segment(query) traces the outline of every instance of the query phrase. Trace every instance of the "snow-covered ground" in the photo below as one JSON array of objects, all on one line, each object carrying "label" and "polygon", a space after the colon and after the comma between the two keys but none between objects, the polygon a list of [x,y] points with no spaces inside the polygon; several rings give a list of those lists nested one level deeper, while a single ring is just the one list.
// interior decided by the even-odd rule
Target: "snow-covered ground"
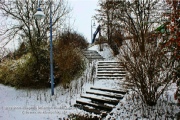
[{"label": "snow-covered ground", "polygon": [[99,51],[100,48],[100,46],[99,45],[95,45],[89,48],[89,50],[94,50],[98,51],[98,53],[102,56],[107,60],[111,60],[115,59],[113,56],[113,52],[109,47],[107,43],[106,43],[102,45],[103,47],[103,51]]},{"label": "snow-covered ground", "polygon": [[76,103],[76,99],[78,99],[80,95],[81,94],[85,93],[85,91],[89,90],[92,86],[96,87],[105,88],[110,88],[115,89],[119,86],[118,81],[108,80],[95,80],[94,83],[90,82],[89,83],[85,83],[81,89],[79,85],[78,84],[78,88],[74,87],[76,86],[75,81],[73,87],[70,89],[64,89],[60,86],[55,87],[55,95],[51,97],[50,89],[36,90],[30,90],[26,89],[22,90],[18,90],[14,88],[2,85],[0,85],[0,120],[33,120],[31,119],[38,120],[59,120],[59,118],[67,118],[69,114],[74,113],[81,114],[85,114],[86,112],[80,110],[72,106]]},{"label": "snow-covered ground", "polygon": [[[69,89],[65,89],[60,86],[56,86],[55,91],[55,95],[51,96],[50,88],[48,89],[35,90],[25,89],[17,89],[0,84],[0,120],[58,120],[63,118],[67,118],[69,114],[73,113],[80,114],[86,114],[86,112],[78,109],[72,106],[76,103],[77,98],[78,100],[81,94],[85,93],[85,91],[89,90],[91,86],[103,88],[120,89],[121,81],[113,80],[96,80],[92,81],[87,77],[90,77],[89,71],[85,71],[85,75],[77,80],[74,80],[71,84]],[[174,115],[179,112],[179,108],[176,104],[176,102],[173,95],[176,89],[176,85],[172,84],[158,102],[156,106],[150,108],[142,104],[137,95],[130,91],[120,102],[113,110],[110,114],[108,114],[105,120],[164,120],[169,116],[168,120],[173,120]],[[112,56],[111,51],[106,47],[103,52],[99,52],[103,57],[110,60],[115,60]],[[97,45],[90,48],[92,50],[96,50],[98,49]]]},{"label": "snow-covered ground", "polygon": [[176,119],[176,115],[179,111],[180,112],[179,106],[176,105],[177,101],[174,100],[174,92],[176,91],[176,87],[177,88],[175,83],[173,83],[165,92],[158,101],[156,106],[150,107],[143,104],[137,94],[136,94],[131,91],[126,95],[125,96],[119,103],[106,118],[106,120],[178,120]]},{"label": "snow-covered ground", "polygon": [[[17,90],[11,87],[3,86],[5,85],[0,85],[0,120],[55,120],[59,120],[59,118],[67,118],[69,114],[74,113],[81,114],[85,114],[87,113],[74,107],[73,106],[80,95],[90,88],[90,86],[105,88],[110,88],[115,89],[119,86],[118,81],[114,82],[113,80],[100,80],[93,83],[88,83],[83,85],[82,89],[75,89],[70,91],[70,89],[66,90],[59,86],[55,88],[55,95],[51,97],[50,89],[38,90]],[[170,91],[165,92],[164,97],[158,103],[155,107],[151,108],[146,107],[139,101],[141,100],[137,101],[132,97],[132,93],[127,94],[106,118],[108,120],[136,120],[134,119],[143,120],[162,120],[169,116],[170,117],[175,115],[179,110],[178,106],[175,103],[173,95],[176,87],[174,83],[169,90]]]}]

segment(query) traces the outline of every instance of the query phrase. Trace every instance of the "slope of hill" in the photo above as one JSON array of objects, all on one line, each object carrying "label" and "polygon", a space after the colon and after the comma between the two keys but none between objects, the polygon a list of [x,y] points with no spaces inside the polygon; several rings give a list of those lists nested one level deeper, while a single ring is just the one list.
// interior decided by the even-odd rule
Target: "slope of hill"
[{"label": "slope of hill", "polygon": [[[55,87],[55,95],[51,96],[50,88],[48,89],[33,90],[27,89],[14,89],[16,88],[0,85],[0,119],[3,120],[59,120],[64,118],[68,118],[68,115],[75,113],[81,115],[85,115],[88,113],[75,107],[73,106],[78,98],[79,98],[81,94],[90,89],[91,86],[105,88],[119,89],[119,81],[115,80],[99,80],[89,81],[90,71],[86,70],[83,76],[77,80],[73,81],[68,89],[64,89],[60,86]],[[175,114],[179,112],[179,108],[176,104],[173,95],[176,89],[176,85],[172,84],[165,92],[165,94],[161,97],[156,106],[150,108],[141,103],[141,102],[137,95],[130,91],[122,100],[112,111],[111,113],[106,116],[105,120],[152,120],[157,119],[155,120],[170,119],[175,119]],[[117,60],[112,55],[110,50],[106,44],[103,52],[98,51],[98,46],[92,46],[89,50],[96,50],[107,60]]]}]

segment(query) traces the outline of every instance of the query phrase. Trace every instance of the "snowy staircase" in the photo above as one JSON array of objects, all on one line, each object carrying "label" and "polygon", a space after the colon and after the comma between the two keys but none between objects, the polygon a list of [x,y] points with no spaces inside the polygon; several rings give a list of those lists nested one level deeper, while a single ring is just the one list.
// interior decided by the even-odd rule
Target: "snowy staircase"
[{"label": "snowy staircase", "polygon": [[83,55],[90,61],[88,62],[92,62],[94,60],[104,60],[104,59],[97,51],[91,50],[85,50],[84,52],[83,50]]},{"label": "snowy staircase", "polygon": [[96,77],[99,79],[122,79],[126,76],[126,72],[123,66],[121,66],[121,63],[116,61],[99,61],[97,62]]},{"label": "snowy staircase", "polygon": [[[126,91],[124,90],[116,90],[107,88],[103,88],[91,87],[90,90],[86,91],[86,93],[80,96],[80,98],[76,100],[76,104],[74,106],[85,111],[92,113],[98,114],[104,117],[109,113],[111,112],[114,107],[115,109],[115,107],[124,96],[126,93]],[[104,59],[97,51],[87,50],[83,52],[84,56],[91,62],[95,60],[97,61],[96,64],[96,77],[98,80],[107,79],[115,80],[118,79],[122,79],[126,76],[126,72],[123,66],[121,66],[121,63],[116,61],[103,61]]]},{"label": "snowy staircase", "polygon": [[84,110],[88,112],[98,114],[103,116],[104,118],[107,114],[108,113],[112,111],[112,110],[119,102],[124,96],[125,93],[126,95],[126,91],[120,90],[107,89],[91,87],[89,91],[85,92],[87,93],[83,95],[82,94],[80,99],[76,100],[76,104],[74,106]]}]

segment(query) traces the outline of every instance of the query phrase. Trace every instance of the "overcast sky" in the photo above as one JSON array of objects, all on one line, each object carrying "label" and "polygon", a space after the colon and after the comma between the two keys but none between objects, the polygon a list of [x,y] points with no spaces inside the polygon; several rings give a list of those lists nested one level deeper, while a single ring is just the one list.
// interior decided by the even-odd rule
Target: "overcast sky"
[{"label": "overcast sky", "polygon": [[[91,20],[92,16],[94,16],[96,12],[95,9],[99,8],[98,7],[98,0],[69,0],[69,3],[73,9],[72,13],[73,17],[74,18],[70,21],[72,22],[72,20],[74,20],[74,29],[86,37],[84,38],[87,38],[88,42],[91,42]],[[95,27],[93,30],[94,33],[95,29]],[[97,22],[96,25],[97,27]]]},{"label": "overcast sky", "polygon": [[[70,21],[72,23],[69,23],[74,25],[72,26],[74,30],[83,35],[88,41],[89,42],[91,42],[91,22],[92,16],[94,16],[96,12],[95,9],[99,8],[98,7],[98,0],[67,0],[70,2],[68,2],[72,9],[72,14],[71,12],[72,16],[71,14],[72,17]],[[5,47],[12,49],[13,49],[17,48],[15,47],[18,46],[18,42],[15,43],[14,41],[10,43]],[[94,33],[95,29],[95,27],[93,30]],[[98,26],[97,22],[96,25],[97,26]]]}]

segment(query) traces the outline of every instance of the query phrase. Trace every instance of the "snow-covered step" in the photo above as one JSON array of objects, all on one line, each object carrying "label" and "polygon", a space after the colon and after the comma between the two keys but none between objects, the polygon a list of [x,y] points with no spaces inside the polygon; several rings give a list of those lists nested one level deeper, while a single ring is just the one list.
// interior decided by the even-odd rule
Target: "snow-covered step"
[{"label": "snow-covered step", "polygon": [[90,89],[104,91],[114,93],[123,94],[123,95],[127,93],[127,90],[123,90],[122,88],[122,90],[108,89],[104,88],[90,87]]},{"label": "snow-covered step", "polygon": [[114,73],[112,74],[107,73],[101,74],[103,73],[99,74],[98,72],[97,77],[125,77],[125,74]]},{"label": "snow-covered step", "polygon": [[102,104],[106,103],[114,105],[117,105],[118,103],[120,101],[114,98],[103,97],[91,94],[87,94],[85,95],[81,95],[81,98],[86,98],[91,100],[94,101],[101,103],[104,103]]},{"label": "snow-covered step", "polygon": [[87,93],[83,95],[82,94],[80,99],[76,100],[76,104],[74,106],[84,110],[88,112],[97,114],[106,116],[107,114],[107,113],[111,112],[114,107],[115,109],[115,107],[124,96],[124,94],[127,92],[124,90],[117,90],[104,88],[90,87],[90,90],[85,92]]},{"label": "snow-covered step", "polygon": [[98,67],[111,67],[124,68],[122,65],[117,64],[113,64],[109,65],[108,63],[106,64],[99,64],[98,62]]},{"label": "snow-covered step", "polygon": [[99,66],[99,65],[96,67],[104,69],[112,68],[113,70],[113,68],[117,69],[121,69],[124,70],[124,67],[118,66]]},{"label": "snow-covered step", "polygon": [[106,70],[110,71],[114,71],[113,70],[117,71],[117,70],[121,71],[125,71],[124,68],[112,67],[111,68],[107,67],[98,67],[97,66],[98,70],[103,70],[108,71]]},{"label": "snow-covered step", "polygon": [[115,61],[99,61],[97,62],[96,77],[99,79],[122,79],[126,76],[126,72],[124,68],[121,64],[121,62]]},{"label": "snow-covered step", "polygon": [[99,63],[110,63],[115,64],[113,63],[118,63],[118,64],[122,62],[115,61],[111,60],[113,61],[99,61]]},{"label": "snow-covered step", "polygon": [[96,78],[101,79],[115,79],[116,80],[123,79],[123,77],[111,77],[101,76],[103,77],[99,76]]},{"label": "snow-covered step", "polygon": [[87,59],[105,59],[100,56],[86,56]]},{"label": "snow-covered step", "polygon": [[119,94],[115,94],[108,92],[110,93],[106,92],[103,92],[95,90],[94,91],[92,90],[88,91],[86,91],[87,94],[91,94],[103,96],[112,98],[121,99],[123,98],[123,95]]},{"label": "snow-covered step", "polygon": [[[89,88],[91,89],[86,92],[91,92],[103,94],[110,95],[119,96],[123,96],[124,94],[125,93],[128,91],[124,90],[116,90],[114,93],[114,89],[98,88],[96,87],[91,87]],[[117,91],[121,91],[119,93],[115,92]],[[122,95],[122,93],[123,93],[123,94]]]},{"label": "snow-covered step", "polygon": [[[84,105],[83,107],[82,105],[82,109],[88,112],[97,114],[101,114],[102,112],[102,111],[94,107],[88,105]],[[107,114],[107,112],[105,111],[103,112]]]},{"label": "snow-covered step", "polygon": [[100,73],[102,74],[100,74],[98,71],[99,74],[96,76],[114,76],[112,77],[117,76],[121,76],[119,77],[124,76],[126,75],[124,74],[118,73],[114,73],[108,74],[110,73],[106,74],[108,73],[104,74]]},{"label": "snow-covered step", "polygon": [[93,107],[101,110],[108,111],[110,112],[114,107],[101,104],[102,103],[95,103],[89,102],[86,100],[82,98],[78,100],[76,100],[76,103],[84,105],[92,106]]},{"label": "snow-covered step", "polygon": [[119,66],[123,66],[119,63],[112,63],[106,62],[108,63],[103,62],[105,63],[100,63],[97,65],[102,66],[106,66],[104,65],[109,66],[115,66],[113,65]]},{"label": "snow-covered step", "polygon": [[105,73],[110,74],[118,74],[116,73],[126,75],[126,71],[104,71],[100,70],[96,72],[99,74]]},{"label": "snow-covered step", "polygon": [[97,51],[89,50],[85,50],[87,51],[83,51],[83,55],[91,62],[94,60],[104,60],[104,59]]}]

